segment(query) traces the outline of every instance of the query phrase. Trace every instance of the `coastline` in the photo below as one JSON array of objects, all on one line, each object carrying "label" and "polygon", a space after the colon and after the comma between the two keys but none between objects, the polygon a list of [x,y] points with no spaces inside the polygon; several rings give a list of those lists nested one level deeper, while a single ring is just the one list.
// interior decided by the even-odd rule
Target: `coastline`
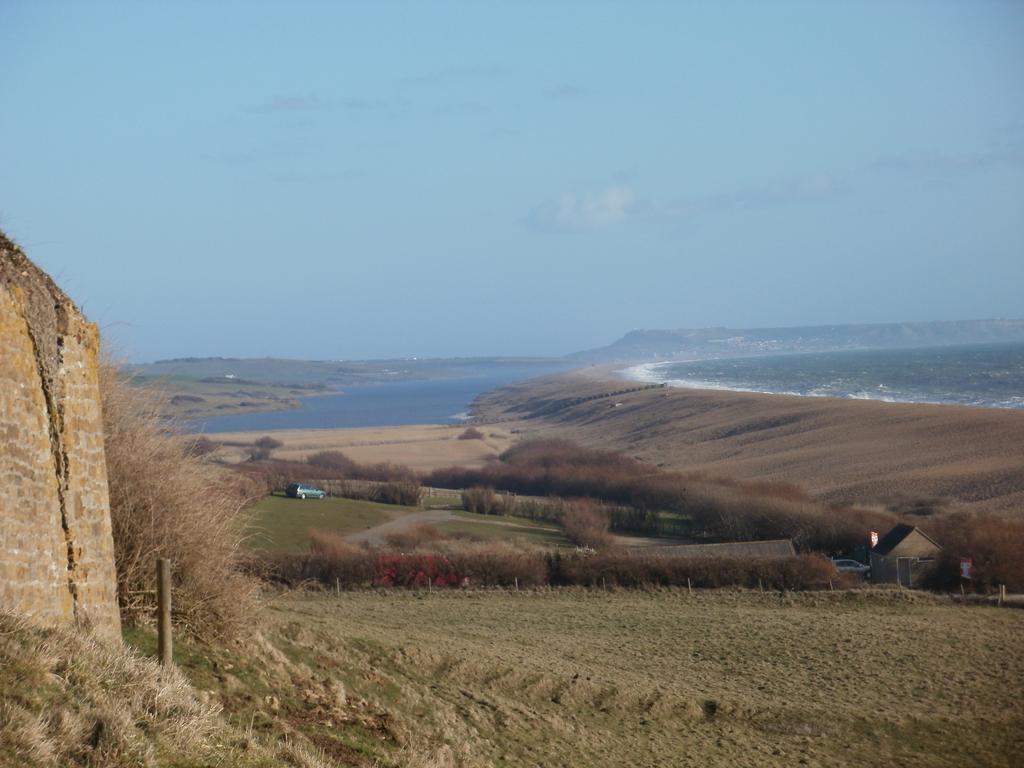
[{"label": "coastline", "polygon": [[[629,364],[614,371],[615,375],[626,380],[665,385],[674,388],[862,400],[912,404],[957,405],[985,408],[1024,410],[1024,346],[1014,345],[975,345],[904,350],[908,358],[894,361],[895,350],[847,350],[825,353],[806,353],[750,357],[698,358],[662,360]],[[935,371],[941,371],[941,378],[935,378]]]},{"label": "coastline", "polygon": [[664,468],[747,481],[789,482],[798,485],[825,501],[913,509],[955,508],[1024,515],[1024,410],[891,402],[877,400],[759,393],[643,385],[616,375],[622,366],[602,365],[524,382],[487,393],[477,400],[474,412],[480,421],[512,422],[522,437],[564,437],[585,445],[618,450]]}]

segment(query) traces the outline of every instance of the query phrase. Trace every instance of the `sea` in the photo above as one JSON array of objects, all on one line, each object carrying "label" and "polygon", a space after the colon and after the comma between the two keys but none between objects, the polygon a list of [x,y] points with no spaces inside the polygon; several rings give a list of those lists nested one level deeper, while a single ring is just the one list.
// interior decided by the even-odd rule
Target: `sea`
[{"label": "sea", "polygon": [[631,380],[664,384],[675,387],[874,400],[890,402],[952,404],[991,408],[1024,409],[1024,343],[1012,343],[907,349],[861,350],[736,358],[644,363],[619,372]]},{"label": "sea", "polygon": [[495,370],[477,375],[462,377],[351,385],[336,393],[302,397],[298,408],[283,411],[240,413],[197,420],[188,425],[191,431],[206,433],[284,429],[389,426],[419,424],[457,424],[468,419],[472,403],[480,395],[490,390],[530,378],[567,369],[569,364],[560,363],[549,366],[496,366]]}]

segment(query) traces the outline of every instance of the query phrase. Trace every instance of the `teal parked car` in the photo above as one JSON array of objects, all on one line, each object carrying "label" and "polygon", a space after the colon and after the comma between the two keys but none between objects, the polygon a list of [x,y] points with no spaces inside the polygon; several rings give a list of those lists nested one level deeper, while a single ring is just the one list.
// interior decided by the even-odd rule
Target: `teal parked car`
[{"label": "teal parked car", "polygon": [[321,499],[328,495],[324,490],[311,486],[298,483],[291,483],[286,487],[285,492],[286,495],[293,498],[304,499],[308,498]]}]

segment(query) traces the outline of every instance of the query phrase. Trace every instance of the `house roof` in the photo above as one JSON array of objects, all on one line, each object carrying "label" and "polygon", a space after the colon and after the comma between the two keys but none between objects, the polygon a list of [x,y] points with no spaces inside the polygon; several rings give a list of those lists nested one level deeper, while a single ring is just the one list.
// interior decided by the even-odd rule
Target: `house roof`
[{"label": "house roof", "polygon": [[940,548],[938,544],[926,534],[915,526],[904,524],[897,524],[882,538],[872,551],[882,556],[887,555],[909,536],[915,531],[937,548]]},{"label": "house roof", "polygon": [[791,539],[781,539],[766,541],[729,542],[704,544],[669,545],[644,547],[633,547],[632,552],[664,556],[687,557],[707,556],[714,557],[782,557],[796,555]]}]

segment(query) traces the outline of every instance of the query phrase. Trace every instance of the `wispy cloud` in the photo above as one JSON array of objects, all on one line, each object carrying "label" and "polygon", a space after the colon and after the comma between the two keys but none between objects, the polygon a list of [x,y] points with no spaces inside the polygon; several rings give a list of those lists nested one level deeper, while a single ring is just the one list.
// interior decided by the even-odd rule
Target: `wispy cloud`
[{"label": "wispy cloud", "polygon": [[253,162],[256,158],[255,152],[251,151],[227,150],[223,151],[204,153],[201,157],[211,162],[228,166],[242,166]]},{"label": "wispy cloud", "polygon": [[258,113],[299,112],[321,111],[327,108],[327,103],[315,95],[278,95],[265,102],[249,107],[246,111]]},{"label": "wispy cloud", "polygon": [[467,65],[449,67],[422,74],[405,77],[398,81],[398,87],[405,88],[452,85],[468,81],[480,81],[493,80],[500,77],[503,73],[502,69],[496,65]]},{"label": "wispy cloud", "polygon": [[587,91],[579,86],[569,83],[559,83],[545,90],[545,96],[553,100],[566,102],[579,100],[587,95]]},{"label": "wispy cloud", "polygon": [[437,107],[436,111],[441,114],[459,116],[468,116],[488,114],[491,111],[489,106],[480,102],[474,101],[466,101],[462,102],[448,103]]},{"label": "wispy cloud", "polygon": [[373,98],[356,97],[346,99],[340,104],[345,110],[362,112],[388,109],[389,103],[386,99]]},{"label": "wispy cloud", "polygon": [[262,103],[248,107],[246,111],[254,113],[297,113],[320,112],[338,109],[354,112],[361,112],[380,111],[389,108],[390,104],[386,99],[381,98],[356,96],[337,100],[328,100],[315,95],[294,95],[278,95]]},{"label": "wispy cloud", "polygon": [[873,171],[937,176],[1024,166],[1024,152],[1013,149],[1001,149],[964,153],[950,153],[930,151],[910,151],[879,156],[869,167]]},{"label": "wispy cloud", "polygon": [[636,195],[630,187],[616,185],[611,185],[599,190],[580,193],[568,193],[561,195],[558,199],[543,202],[530,211],[526,218],[527,225],[539,231],[552,232],[586,231],[603,228],[624,221],[636,203]]},{"label": "wispy cloud", "polygon": [[669,205],[668,210],[675,215],[688,216],[734,210],[753,210],[819,201],[841,195],[846,189],[846,184],[838,177],[827,175],[801,176],[765,184],[745,187],[721,193],[688,196]]}]

